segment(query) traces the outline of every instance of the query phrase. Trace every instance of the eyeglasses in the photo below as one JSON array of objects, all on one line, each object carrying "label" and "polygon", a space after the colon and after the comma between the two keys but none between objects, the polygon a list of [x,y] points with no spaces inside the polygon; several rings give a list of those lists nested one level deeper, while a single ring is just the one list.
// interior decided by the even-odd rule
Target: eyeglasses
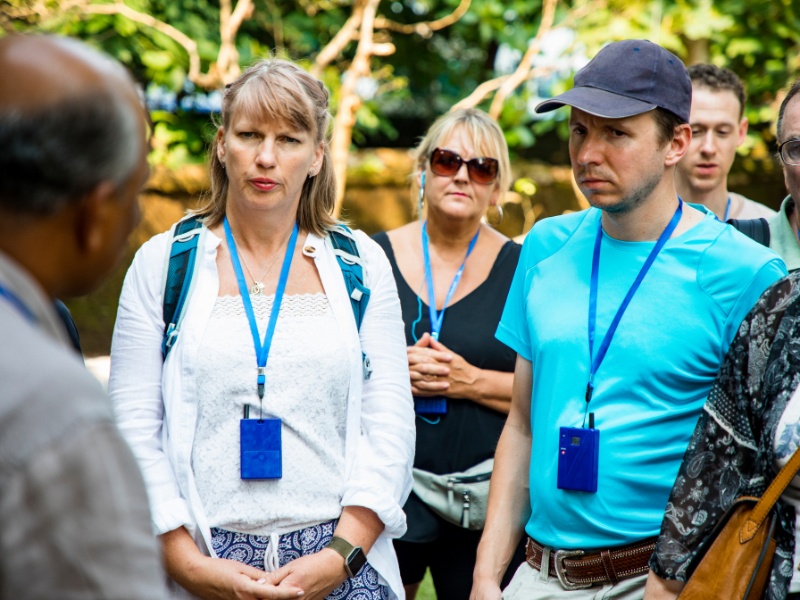
[{"label": "eyeglasses", "polygon": [[473,182],[481,184],[490,184],[496,180],[498,173],[498,160],[493,158],[485,157],[474,158],[466,161],[456,153],[447,149],[436,148],[432,153],[430,159],[430,167],[433,173],[437,175],[450,177],[455,175],[460,169],[462,164],[466,164],[469,177]]},{"label": "eyeglasses", "polygon": [[778,150],[779,155],[784,164],[789,165],[800,165],[800,140],[795,139],[793,140],[789,140],[779,145]]}]

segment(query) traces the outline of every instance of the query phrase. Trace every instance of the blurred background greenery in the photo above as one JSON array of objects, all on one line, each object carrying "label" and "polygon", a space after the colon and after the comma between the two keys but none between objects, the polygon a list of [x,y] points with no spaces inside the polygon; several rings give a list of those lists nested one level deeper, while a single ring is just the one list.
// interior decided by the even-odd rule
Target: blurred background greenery
[{"label": "blurred background greenery", "polygon": [[334,158],[343,186],[339,194],[343,216],[370,233],[399,225],[414,218],[409,151],[435,118],[459,103],[476,105],[496,115],[505,132],[512,153],[515,182],[505,199],[506,217],[498,227],[509,236],[521,235],[538,219],[582,207],[582,200],[573,190],[565,141],[566,110],[535,117],[532,109],[539,100],[569,88],[573,75],[604,43],[625,38],[646,38],[664,45],[688,63],[710,62],[733,69],[747,84],[750,129],[731,176],[731,188],[775,208],[784,194],[780,169],[774,158],[774,120],[785,88],[800,72],[800,4],[791,0],[368,0],[0,0],[0,26],[3,32],[52,32],[82,38],[125,63],[140,83],[153,118],[153,175],[142,197],[144,220],[131,240],[127,260],[103,288],[89,297],[68,302],[77,319],[88,355],[108,354],[120,285],[135,250],[148,237],[169,227],[206,189],[205,158],[212,114],[219,104],[219,88],[253,60],[271,53],[297,60],[323,80],[332,92]]}]

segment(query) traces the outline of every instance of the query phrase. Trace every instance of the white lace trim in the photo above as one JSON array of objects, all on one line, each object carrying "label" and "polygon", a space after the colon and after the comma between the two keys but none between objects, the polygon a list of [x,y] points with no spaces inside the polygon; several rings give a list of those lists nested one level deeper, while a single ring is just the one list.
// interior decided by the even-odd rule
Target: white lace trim
[{"label": "white lace trim", "polygon": [[[264,416],[282,419],[283,478],[276,480],[241,480],[239,430],[245,402],[250,405],[250,418],[258,418],[260,405],[256,391],[256,362],[253,341],[241,298],[237,296],[218,297],[197,354],[198,416],[192,462],[198,490],[210,526],[261,535],[280,534],[339,517],[344,486],[344,446],[350,366],[344,338],[323,293],[284,296],[266,369],[267,388],[263,403]],[[257,317],[259,335],[263,337],[274,296],[251,296]]]},{"label": "white lace trim", "polygon": [[[281,304],[280,314],[287,316],[310,316],[327,314],[329,307],[327,297],[323,292],[293,295],[285,295]],[[241,317],[246,319],[246,315],[241,297],[237,296],[219,296],[214,304],[213,314],[221,318],[234,317]],[[251,295],[250,297],[257,320],[266,320],[272,308],[274,301],[274,295]]]}]

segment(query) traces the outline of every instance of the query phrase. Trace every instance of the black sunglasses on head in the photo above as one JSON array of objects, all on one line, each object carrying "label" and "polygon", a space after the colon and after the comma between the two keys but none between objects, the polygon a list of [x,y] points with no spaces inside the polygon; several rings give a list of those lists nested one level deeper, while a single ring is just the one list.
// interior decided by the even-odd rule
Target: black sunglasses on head
[{"label": "black sunglasses on head", "polygon": [[430,159],[430,168],[433,173],[440,176],[453,177],[460,169],[462,164],[466,164],[469,177],[473,182],[481,184],[489,184],[495,181],[498,174],[499,164],[497,159],[486,157],[474,158],[466,161],[456,153],[447,149],[436,148],[432,153]]}]

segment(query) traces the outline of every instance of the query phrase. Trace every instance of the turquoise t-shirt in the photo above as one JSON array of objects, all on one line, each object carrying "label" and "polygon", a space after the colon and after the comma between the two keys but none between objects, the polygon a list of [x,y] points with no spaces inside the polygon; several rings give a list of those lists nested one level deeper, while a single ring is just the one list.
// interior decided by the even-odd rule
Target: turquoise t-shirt
[{"label": "turquoise t-shirt", "polygon": [[[600,436],[598,493],[558,490],[557,467],[560,427],[582,427],[589,368],[588,324],[589,286],[593,248],[602,211],[593,209],[540,221],[526,238],[496,337],[533,364],[531,410],[530,517],[525,530],[536,541],[555,548],[599,548],[633,543],[658,534],[668,496],[700,410],[740,322],[766,288],[787,273],[780,257],[709,215],[692,229],[667,241],[624,314],[604,360],[595,376],[593,398],[590,404]],[[604,234],[601,246],[595,352],[622,301],[655,243],[618,241]]]}]

